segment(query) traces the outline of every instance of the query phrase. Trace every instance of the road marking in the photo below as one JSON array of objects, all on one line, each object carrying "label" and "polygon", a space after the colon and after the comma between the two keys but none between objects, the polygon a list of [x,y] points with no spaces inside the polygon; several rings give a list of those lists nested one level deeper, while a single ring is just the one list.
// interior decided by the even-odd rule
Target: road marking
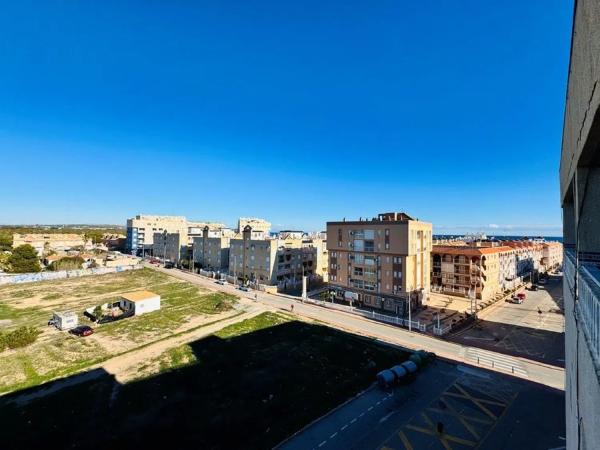
[{"label": "road marking", "polygon": [[413,448],[410,442],[402,430],[398,434],[398,435],[400,438],[406,449],[407,450],[413,450]]},{"label": "road marking", "polygon": [[351,420],[350,424],[352,424],[356,422],[357,420],[357,418],[355,418]]},{"label": "road marking", "polygon": [[389,397],[385,397],[382,401],[384,401],[388,400]]},{"label": "road marking", "polygon": [[318,446],[319,447],[321,447],[326,444],[326,441],[322,441]]},{"label": "road marking", "polygon": [[373,408],[373,406],[370,406],[367,410],[367,411],[371,411]]},{"label": "road marking", "polygon": [[348,424],[344,425],[342,428],[341,426],[341,431],[345,430],[348,426]]},{"label": "road marking", "polygon": [[381,399],[380,401],[378,401],[377,400],[376,405],[379,405],[381,403]]},{"label": "road marking", "polygon": [[336,438],[335,437],[337,434],[337,432],[333,433],[330,437],[330,439]]},{"label": "road marking", "polygon": [[363,417],[365,413],[366,412],[362,412],[361,415],[360,413],[358,417]]},{"label": "road marking", "polygon": [[379,423],[383,423],[384,422],[396,412],[393,411],[389,413],[386,416],[382,417],[379,421]]}]

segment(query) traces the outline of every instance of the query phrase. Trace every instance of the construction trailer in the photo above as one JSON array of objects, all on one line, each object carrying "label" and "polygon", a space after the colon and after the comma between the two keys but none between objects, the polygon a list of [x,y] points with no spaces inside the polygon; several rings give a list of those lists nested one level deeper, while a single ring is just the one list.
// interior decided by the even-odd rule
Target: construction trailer
[{"label": "construction trailer", "polygon": [[62,312],[54,312],[50,323],[60,330],[68,330],[73,328],[78,325],[78,318],[77,314],[71,311],[66,311]]}]

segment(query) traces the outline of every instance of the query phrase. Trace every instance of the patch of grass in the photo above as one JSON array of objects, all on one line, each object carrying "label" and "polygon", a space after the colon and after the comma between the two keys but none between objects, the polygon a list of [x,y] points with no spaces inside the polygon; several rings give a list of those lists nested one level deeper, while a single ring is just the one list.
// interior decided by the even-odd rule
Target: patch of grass
[{"label": "patch of grass", "polygon": [[[194,317],[214,315],[231,310],[237,298],[230,295],[204,291],[189,283],[150,269],[143,269],[120,273],[27,284],[28,295],[37,298],[28,306],[27,300],[15,299],[13,294],[23,291],[23,286],[0,286],[0,319],[9,319],[10,323],[2,327],[3,335],[24,326],[47,330],[46,324],[53,311],[71,310],[77,312],[83,325],[89,323],[82,315],[84,308],[118,299],[120,293],[141,289],[145,289],[161,294],[161,311],[94,327],[99,338],[97,342],[106,342],[106,337],[118,339],[118,344],[112,353],[99,344],[93,349],[86,348],[87,340],[74,340],[63,333],[47,332],[28,348],[25,357],[30,359],[38,374],[25,373],[23,365],[15,363],[15,354],[5,353],[0,360],[0,391],[4,392],[23,388],[47,381],[57,376],[74,373],[90,365],[114,356],[119,352],[131,350],[176,334],[181,326]],[[44,304],[43,300],[56,300],[50,305]]]},{"label": "patch of grass", "polygon": [[[166,446],[172,448],[251,449],[271,448],[283,439],[371,384],[377,372],[405,360],[408,355],[400,350],[380,345],[373,341],[319,325],[291,320],[278,314],[266,313],[227,327],[217,334],[169,351],[162,355],[164,373],[119,386],[118,397],[111,399],[111,393],[115,382],[109,374],[89,384],[68,388],[18,409],[0,407],[0,420],[4,424],[3,443],[10,448],[28,448],[36,442],[62,438],[66,447],[104,448],[138,446]],[[67,436],[60,432],[72,422],[77,417],[77,425]],[[103,436],[102,440],[89,440],[92,433]],[[77,392],[86,402],[64,400],[77,398]],[[30,426],[35,426],[36,434],[26,432]],[[48,411],[52,411],[52,421],[45,420]]]}]

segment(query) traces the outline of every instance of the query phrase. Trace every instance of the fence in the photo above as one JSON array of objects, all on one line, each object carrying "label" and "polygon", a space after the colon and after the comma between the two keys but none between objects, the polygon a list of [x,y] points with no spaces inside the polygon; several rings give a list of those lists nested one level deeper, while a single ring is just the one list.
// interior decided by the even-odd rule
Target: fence
[{"label": "fence", "polygon": [[399,317],[393,316],[377,313],[373,311],[363,311],[355,309],[352,312],[363,316],[369,318],[383,322],[405,327],[424,332],[426,331],[426,325],[422,324],[418,321],[411,321]]},{"label": "fence", "polygon": [[21,274],[15,275],[4,275],[0,276],[0,285],[24,283],[71,278],[93,275],[97,275],[120,272],[140,269],[144,267],[138,263],[137,265],[133,265],[110,267],[104,267],[85,269],[72,270],[68,271],[45,272]]},{"label": "fence", "polygon": [[577,280],[578,299],[577,304],[577,315],[581,321],[583,329],[587,339],[589,348],[598,369],[600,369],[600,269],[591,265],[581,265],[579,269],[579,276]]},{"label": "fence", "polygon": [[438,336],[442,336],[447,333],[450,332],[451,328],[452,328],[451,325],[446,325],[448,326],[439,326],[441,327],[435,326],[433,328],[433,333]]}]

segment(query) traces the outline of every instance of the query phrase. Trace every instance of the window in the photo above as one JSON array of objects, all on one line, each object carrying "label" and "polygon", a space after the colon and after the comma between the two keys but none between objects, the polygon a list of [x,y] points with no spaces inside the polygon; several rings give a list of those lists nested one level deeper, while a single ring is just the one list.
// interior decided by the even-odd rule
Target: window
[{"label": "window", "polygon": [[374,230],[364,230],[364,238],[366,239],[370,239],[370,240],[374,239],[375,235],[375,234]]},{"label": "window", "polygon": [[354,275],[359,276],[363,276],[363,268],[359,267],[355,267],[354,270]]},{"label": "window", "polygon": [[374,241],[372,240],[364,240],[366,241],[362,241],[364,246],[364,251],[369,252],[374,252]]},{"label": "window", "polygon": [[359,239],[355,239],[354,242],[354,249],[357,251],[365,251],[365,241]]}]

